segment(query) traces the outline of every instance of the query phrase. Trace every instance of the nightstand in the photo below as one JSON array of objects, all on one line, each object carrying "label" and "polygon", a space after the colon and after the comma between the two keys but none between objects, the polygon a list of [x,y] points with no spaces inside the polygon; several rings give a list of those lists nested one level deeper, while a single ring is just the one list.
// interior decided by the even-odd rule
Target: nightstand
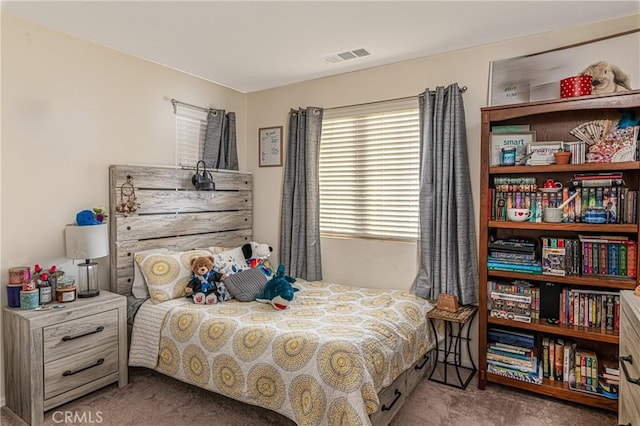
[{"label": "nightstand", "polygon": [[[126,297],[102,290],[97,297],[81,299],[63,304],[64,308],[56,308],[40,311],[3,307],[4,360],[6,399],[6,406],[28,423],[34,425],[42,423],[46,411],[117,381],[120,387],[126,386],[128,380],[127,363]],[[58,305],[53,303],[48,306]]]},{"label": "nightstand", "polygon": [[[430,321],[436,341],[436,357],[434,366],[429,376],[429,380],[465,390],[467,386],[475,374],[477,370],[471,355],[470,346],[469,330],[478,309],[476,306],[468,305],[464,305],[459,307],[458,311],[454,313],[435,308],[428,312],[427,316]],[[434,321],[439,320],[444,321],[445,327],[443,348],[439,348],[439,341]],[[466,340],[466,349],[467,355],[472,365],[471,368],[462,366],[462,341]],[[455,372],[457,379],[457,383],[448,379],[448,373],[449,367],[453,367],[452,373]],[[441,377],[437,378],[433,377],[439,366],[443,371]],[[467,371],[467,376],[464,381],[460,371]],[[462,335],[466,324],[466,337]],[[454,324],[458,325],[454,332]],[[444,358],[440,360],[441,352]],[[449,360],[453,356],[453,361]]]}]

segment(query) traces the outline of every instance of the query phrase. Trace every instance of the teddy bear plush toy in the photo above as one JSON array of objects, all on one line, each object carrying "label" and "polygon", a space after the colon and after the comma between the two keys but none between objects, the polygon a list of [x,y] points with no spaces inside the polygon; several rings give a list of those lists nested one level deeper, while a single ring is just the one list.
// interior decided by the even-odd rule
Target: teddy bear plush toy
[{"label": "teddy bear plush toy", "polygon": [[295,278],[285,275],[285,266],[280,264],[274,277],[266,283],[265,287],[262,293],[256,296],[256,301],[263,303],[270,303],[275,308],[279,310],[287,309],[292,301],[293,301],[295,292],[300,290],[291,285],[296,281]]},{"label": "teddy bear plush toy", "polygon": [[192,258],[191,262],[192,272],[191,278],[186,289],[187,296],[192,296],[193,302],[197,304],[214,304],[218,302],[229,300],[231,296],[222,281],[226,280],[226,275],[213,270],[214,260],[214,256],[201,256]]},{"label": "teddy bear plush toy", "polygon": [[253,242],[242,245],[242,250],[248,265],[252,268],[258,268],[269,278],[273,277],[274,272],[273,268],[268,258],[271,254],[274,248],[266,244]]}]

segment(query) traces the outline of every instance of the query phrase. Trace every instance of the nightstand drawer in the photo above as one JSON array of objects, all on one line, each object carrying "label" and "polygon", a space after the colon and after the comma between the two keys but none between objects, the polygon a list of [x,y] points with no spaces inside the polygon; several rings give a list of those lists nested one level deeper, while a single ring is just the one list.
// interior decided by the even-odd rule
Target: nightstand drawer
[{"label": "nightstand drawer", "polygon": [[75,354],[82,353],[88,350],[107,343],[117,346],[118,334],[118,310],[112,310],[98,314],[91,315],[62,323],[49,326],[43,328],[44,350],[44,362],[46,363]]},{"label": "nightstand drawer", "polygon": [[83,385],[107,375],[118,371],[118,344],[107,344],[99,347],[81,352],[71,356],[44,364],[44,399],[47,399]]}]

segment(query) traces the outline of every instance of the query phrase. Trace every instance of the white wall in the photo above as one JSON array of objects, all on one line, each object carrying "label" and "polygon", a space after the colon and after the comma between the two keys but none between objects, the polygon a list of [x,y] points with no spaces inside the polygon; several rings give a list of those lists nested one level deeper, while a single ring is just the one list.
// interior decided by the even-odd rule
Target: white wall
[{"label": "white wall", "polygon": [[[10,16],[5,13],[2,17],[2,98],[1,192],[0,202],[3,207],[1,216],[0,275],[2,285],[8,281],[8,267],[23,265],[62,265],[65,271],[76,271],[65,257],[63,225],[74,222],[77,211],[101,205],[108,207],[108,165],[113,164],[140,163],[172,166],[175,156],[175,120],[169,99],[173,98],[196,105],[220,108],[236,112],[239,163],[241,169],[246,170],[246,101],[247,95],[129,55]],[[109,260],[100,259],[101,288],[109,289]],[[0,298],[4,307],[6,294],[3,286]],[[4,379],[0,396],[4,397]]]}]

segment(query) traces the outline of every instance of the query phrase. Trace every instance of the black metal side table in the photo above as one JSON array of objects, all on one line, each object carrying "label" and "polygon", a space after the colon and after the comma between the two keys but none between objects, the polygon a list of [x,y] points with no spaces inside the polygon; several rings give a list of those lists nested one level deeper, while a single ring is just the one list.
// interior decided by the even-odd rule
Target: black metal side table
[{"label": "black metal side table", "polygon": [[[436,338],[436,359],[432,370],[428,379],[433,381],[461,389],[465,389],[477,371],[476,367],[471,356],[469,332],[471,324],[477,312],[478,308],[472,305],[459,306],[458,311],[454,313],[435,308],[428,312],[427,317],[429,318],[432,329]],[[435,324],[435,320],[440,320],[444,321],[445,327],[444,340],[442,350],[439,346]],[[466,367],[461,365],[462,345],[462,340],[465,340],[467,352],[472,367]],[[448,380],[448,366],[452,366],[457,377],[457,383]],[[443,368],[442,378],[432,378],[439,366]],[[464,381],[460,371],[466,371],[468,375]],[[463,330],[466,325],[466,336],[462,336]],[[453,324],[457,324],[456,334],[454,334],[454,328]],[[440,353],[444,354],[441,361],[440,358]]]}]

